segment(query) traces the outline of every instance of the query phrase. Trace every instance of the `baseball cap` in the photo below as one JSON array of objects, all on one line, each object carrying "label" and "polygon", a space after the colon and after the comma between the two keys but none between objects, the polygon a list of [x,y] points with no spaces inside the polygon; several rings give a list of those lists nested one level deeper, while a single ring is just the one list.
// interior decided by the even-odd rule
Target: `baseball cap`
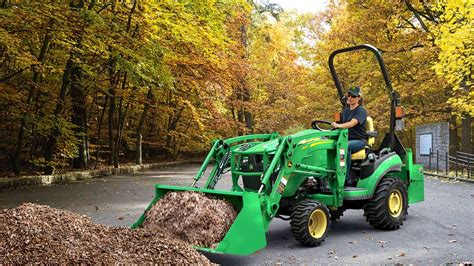
[{"label": "baseball cap", "polygon": [[349,94],[357,97],[358,96],[362,96],[362,92],[360,88],[361,87],[356,86],[352,86],[354,87],[349,88],[348,92]]}]

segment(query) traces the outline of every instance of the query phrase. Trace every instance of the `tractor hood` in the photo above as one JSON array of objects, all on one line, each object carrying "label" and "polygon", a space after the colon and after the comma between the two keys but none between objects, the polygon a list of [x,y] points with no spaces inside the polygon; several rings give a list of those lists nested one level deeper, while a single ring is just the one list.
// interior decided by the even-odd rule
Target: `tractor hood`
[{"label": "tractor hood", "polygon": [[278,145],[279,143],[279,139],[274,139],[268,141],[256,144],[255,145],[250,147],[245,146],[249,144],[244,144],[240,146],[235,151],[236,153],[243,154],[259,154],[268,153],[266,154],[272,153],[277,150]]},{"label": "tractor hood", "polygon": [[[244,154],[261,154],[265,153],[270,154],[276,151],[278,147],[280,139],[276,138],[276,139],[269,140],[265,142],[259,143],[254,143],[251,147],[247,146],[250,144],[246,143],[245,143],[241,145],[234,151],[235,153]],[[298,138],[305,135],[309,134],[313,134],[314,136],[314,130],[304,130],[297,133],[293,134],[288,137],[293,138]],[[316,140],[320,140],[320,138],[314,138],[316,139],[311,139],[311,141],[315,141]],[[306,142],[310,142],[310,141],[306,141]]]}]

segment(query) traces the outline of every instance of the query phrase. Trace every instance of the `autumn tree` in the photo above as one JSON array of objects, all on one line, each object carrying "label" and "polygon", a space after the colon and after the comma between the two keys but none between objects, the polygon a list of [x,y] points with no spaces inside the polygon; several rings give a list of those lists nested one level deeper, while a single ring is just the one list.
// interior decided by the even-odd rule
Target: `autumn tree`
[{"label": "autumn tree", "polygon": [[[308,127],[312,119],[332,120],[334,112],[341,108],[327,65],[328,55],[336,49],[363,43],[374,44],[383,53],[395,89],[400,92],[407,114],[406,130],[400,135],[412,147],[415,124],[450,120],[452,143],[457,143],[457,128],[463,128],[462,144],[464,148],[471,138],[472,92],[472,4],[468,1],[441,1],[436,3],[422,0],[392,2],[362,1],[332,1],[325,12],[301,14],[286,10],[268,1],[226,0],[194,1],[108,1],[82,0],[57,3],[3,1],[0,9],[0,169],[10,168],[14,174],[38,171],[51,173],[56,169],[84,169],[106,165],[117,167],[123,162],[141,162],[176,159],[181,156],[195,156],[204,153],[213,139],[245,134],[276,131],[286,134]],[[363,88],[365,104],[379,131],[388,130],[388,98],[379,69],[372,55],[368,53],[352,53],[337,58],[336,66],[344,86],[358,85]]]},{"label": "autumn tree", "polygon": [[440,49],[438,61],[434,67],[437,74],[446,79],[451,87],[450,97],[447,102],[451,107],[453,114],[462,119],[462,150],[470,153],[474,152],[472,145],[472,116],[474,116],[474,100],[473,77],[474,53],[474,45],[472,40],[474,25],[474,5],[469,1],[441,1],[434,9],[440,13],[439,24],[435,31],[436,38],[435,43]]}]

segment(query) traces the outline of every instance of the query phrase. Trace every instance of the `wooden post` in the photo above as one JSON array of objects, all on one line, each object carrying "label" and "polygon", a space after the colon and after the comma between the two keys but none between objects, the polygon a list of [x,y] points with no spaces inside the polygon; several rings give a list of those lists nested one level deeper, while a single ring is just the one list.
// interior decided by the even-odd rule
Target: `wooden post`
[{"label": "wooden post", "polygon": [[469,157],[467,157],[467,177],[469,180],[470,176],[470,170],[471,170],[470,168],[471,158]]},{"label": "wooden post", "polygon": [[458,156],[456,152],[455,163],[455,176],[458,177]]},{"label": "wooden post", "polygon": [[436,172],[438,175],[439,171],[439,150],[437,150],[436,157]]},{"label": "wooden post", "polygon": [[449,154],[450,153],[446,152],[446,162],[445,167],[446,175],[448,175],[449,167]]},{"label": "wooden post", "polygon": [[429,154],[429,163],[428,167],[429,165],[429,169],[431,172],[431,159],[432,151],[430,147]]}]

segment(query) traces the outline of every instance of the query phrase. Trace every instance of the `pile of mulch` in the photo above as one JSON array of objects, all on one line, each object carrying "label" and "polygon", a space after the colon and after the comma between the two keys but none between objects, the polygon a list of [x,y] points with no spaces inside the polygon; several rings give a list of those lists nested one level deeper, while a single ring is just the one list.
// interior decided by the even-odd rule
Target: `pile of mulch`
[{"label": "pile of mulch", "polygon": [[146,217],[142,227],[149,231],[159,230],[163,229],[180,239],[194,245],[204,247],[210,247],[214,248],[216,243],[220,242],[223,238],[236,218],[237,214],[231,203],[224,200],[214,198],[199,192],[183,191],[178,192],[169,192],[162,198],[146,213]]},{"label": "pile of mulch", "polygon": [[34,263],[45,264],[73,263],[96,264],[114,264],[118,263],[129,264],[148,264],[152,263],[165,264],[210,264],[208,259],[196,251],[188,244],[156,228],[152,231],[143,229],[132,229],[121,227],[111,227],[95,224],[87,217],[67,211],[56,209],[41,205],[27,203],[13,209],[5,209],[0,211],[0,264],[30,264]]}]

